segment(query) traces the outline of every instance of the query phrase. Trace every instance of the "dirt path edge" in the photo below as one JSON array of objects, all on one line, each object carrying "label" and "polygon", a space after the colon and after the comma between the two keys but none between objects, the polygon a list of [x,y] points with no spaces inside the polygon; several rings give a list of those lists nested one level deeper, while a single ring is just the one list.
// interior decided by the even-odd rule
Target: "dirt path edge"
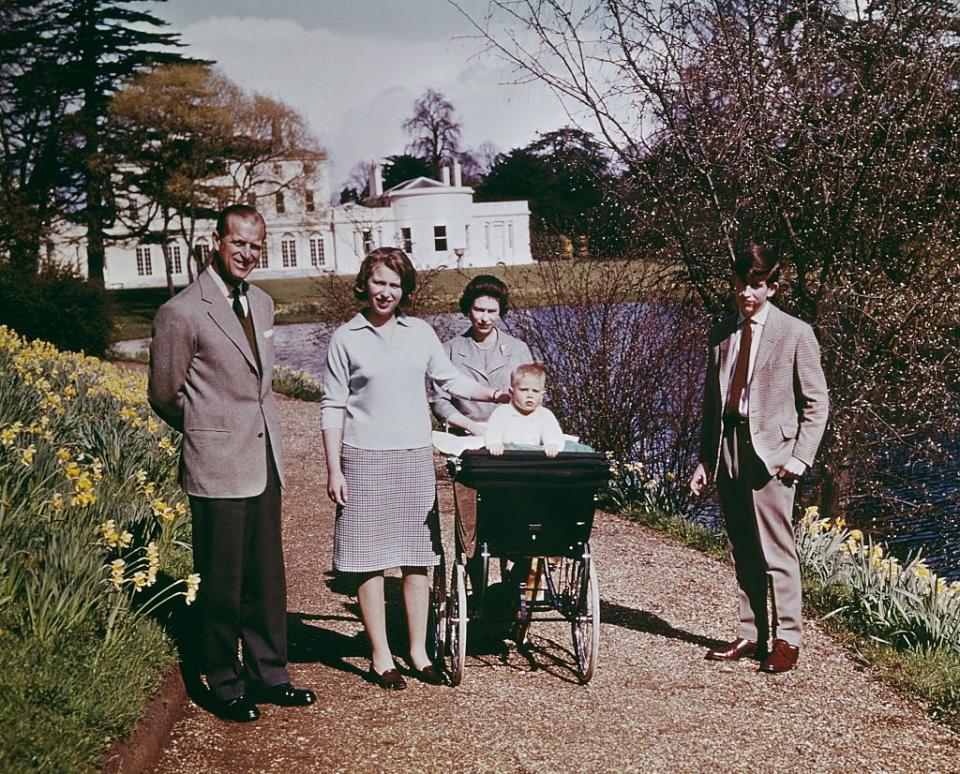
[{"label": "dirt path edge", "polygon": [[182,715],[187,701],[187,694],[178,665],[170,669],[163,678],[157,692],[150,701],[136,727],[126,736],[114,742],[103,756],[101,770],[105,774],[117,774],[152,770],[159,760],[172,727]]}]

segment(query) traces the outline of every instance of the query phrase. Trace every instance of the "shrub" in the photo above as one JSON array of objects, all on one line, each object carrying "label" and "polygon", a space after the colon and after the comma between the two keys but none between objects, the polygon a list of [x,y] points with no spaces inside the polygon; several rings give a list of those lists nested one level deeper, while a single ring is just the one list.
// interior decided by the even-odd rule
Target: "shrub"
[{"label": "shrub", "polygon": [[109,296],[103,289],[87,281],[72,268],[54,264],[46,264],[36,276],[25,276],[8,264],[0,267],[0,325],[8,326],[29,340],[45,340],[64,350],[80,351],[99,356],[106,352],[112,331],[114,310]]},{"label": "shrub", "polygon": [[311,377],[308,373],[283,366],[275,366],[273,374],[273,388],[275,392],[306,401],[319,402],[323,396],[322,385]]},{"label": "shrub", "polygon": [[[552,261],[529,268],[510,269],[508,280],[518,311],[510,313],[509,328],[528,344],[547,369],[550,405],[566,432],[579,435],[584,442],[624,463],[619,466],[614,491],[622,493],[621,503],[655,495],[652,507],[695,514],[705,499],[691,500],[686,482],[698,459],[699,420],[705,345],[704,328],[697,314],[671,299],[659,266],[637,262]],[[526,296],[534,288],[542,306],[534,309]]]}]

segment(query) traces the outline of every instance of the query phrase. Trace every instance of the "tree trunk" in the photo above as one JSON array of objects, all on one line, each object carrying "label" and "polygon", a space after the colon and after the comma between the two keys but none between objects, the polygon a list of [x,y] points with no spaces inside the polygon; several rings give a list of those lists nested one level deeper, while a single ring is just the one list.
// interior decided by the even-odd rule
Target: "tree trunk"
[{"label": "tree trunk", "polygon": [[824,470],[820,494],[820,512],[822,517],[839,518],[844,515],[845,505],[845,496],[849,492],[851,480],[849,467],[828,465]]},{"label": "tree trunk", "polygon": [[104,271],[105,267],[105,251],[103,205],[102,190],[98,174],[88,170],[88,179],[86,189],[87,199],[84,219],[87,229],[87,260],[88,278],[90,282],[102,287],[105,283]]},{"label": "tree trunk", "polygon": [[96,0],[83,0],[79,35],[80,39],[80,64],[85,82],[83,92],[83,105],[80,111],[81,123],[80,130],[85,140],[80,155],[80,169],[84,179],[85,206],[81,216],[87,231],[87,263],[89,281],[102,287],[104,283],[105,249],[104,242],[104,179],[100,161],[101,142],[99,122],[105,98],[97,81],[99,55],[96,22]]}]

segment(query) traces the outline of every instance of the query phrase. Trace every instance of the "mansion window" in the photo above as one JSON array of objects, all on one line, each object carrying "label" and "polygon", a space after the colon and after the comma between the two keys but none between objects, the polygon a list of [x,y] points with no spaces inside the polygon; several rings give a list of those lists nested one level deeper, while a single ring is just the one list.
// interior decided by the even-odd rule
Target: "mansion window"
[{"label": "mansion window", "polygon": [[372,230],[363,230],[362,235],[363,253],[367,254],[372,251],[375,247]]},{"label": "mansion window", "polygon": [[311,190],[305,190],[305,208],[307,212],[315,212],[315,207],[314,192]]},{"label": "mansion window", "polygon": [[128,218],[133,222],[139,222],[139,208],[138,203],[136,198],[130,198],[128,205]]},{"label": "mansion window", "polygon": [[413,252],[413,247],[412,232],[410,227],[402,227],[401,229],[402,249],[409,254]]},{"label": "mansion window", "polygon": [[183,274],[180,245],[172,243],[163,246],[165,259],[170,267],[173,274]]},{"label": "mansion window", "polygon": [[297,266],[296,246],[296,241],[294,235],[286,234],[281,238],[281,248],[282,264],[284,268],[291,268]]},{"label": "mansion window", "polygon": [[285,205],[284,194],[282,191],[278,191],[275,195],[275,205],[277,214],[285,214]]},{"label": "mansion window", "polygon": [[512,221],[507,223],[508,247],[512,249],[514,246],[514,225]]},{"label": "mansion window", "polygon": [[438,226],[434,226],[434,238],[435,246],[434,248],[436,252],[443,252],[447,251],[447,233],[445,224]]},{"label": "mansion window", "polygon": [[136,248],[136,254],[137,274],[140,276],[148,276],[152,275],[152,269],[151,252],[149,246],[144,245]]},{"label": "mansion window", "polygon": [[470,229],[470,225],[465,225],[464,231],[465,233],[464,245],[467,251],[469,252],[471,248]]},{"label": "mansion window", "polygon": [[315,235],[310,238],[309,244],[310,246],[310,255],[311,265],[317,268],[321,268],[325,266],[325,251],[323,238],[319,235]]},{"label": "mansion window", "polygon": [[258,258],[256,268],[261,269],[266,269],[269,267],[268,256],[268,248],[266,240],[262,244]]},{"label": "mansion window", "polygon": [[210,248],[206,239],[201,237],[195,242],[194,249],[194,254],[200,265],[204,266],[208,263],[210,256]]}]

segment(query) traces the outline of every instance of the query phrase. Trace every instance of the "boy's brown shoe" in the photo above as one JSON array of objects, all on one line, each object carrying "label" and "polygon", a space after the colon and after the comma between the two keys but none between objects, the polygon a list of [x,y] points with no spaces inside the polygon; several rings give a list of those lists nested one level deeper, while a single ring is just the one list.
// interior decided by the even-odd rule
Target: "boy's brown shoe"
[{"label": "boy's brown shoe", "polygon": [[771,673],[780,673],[789,671],[795,667],[799,654],[799,647],[791,645],[785,641],[780,639],[774,639],[773,648],[771,653],[762,663],[760,667],[760,671]]},{"label": "boy's brown shoe", "polygon": [[705,657],[708,660],[723,661],[736,661],[746,657],[757,656],[762,658],[765,654],[765,647],[759,646],[757,642],[743,638],[739,638],[726,645],[709,650]]}]

